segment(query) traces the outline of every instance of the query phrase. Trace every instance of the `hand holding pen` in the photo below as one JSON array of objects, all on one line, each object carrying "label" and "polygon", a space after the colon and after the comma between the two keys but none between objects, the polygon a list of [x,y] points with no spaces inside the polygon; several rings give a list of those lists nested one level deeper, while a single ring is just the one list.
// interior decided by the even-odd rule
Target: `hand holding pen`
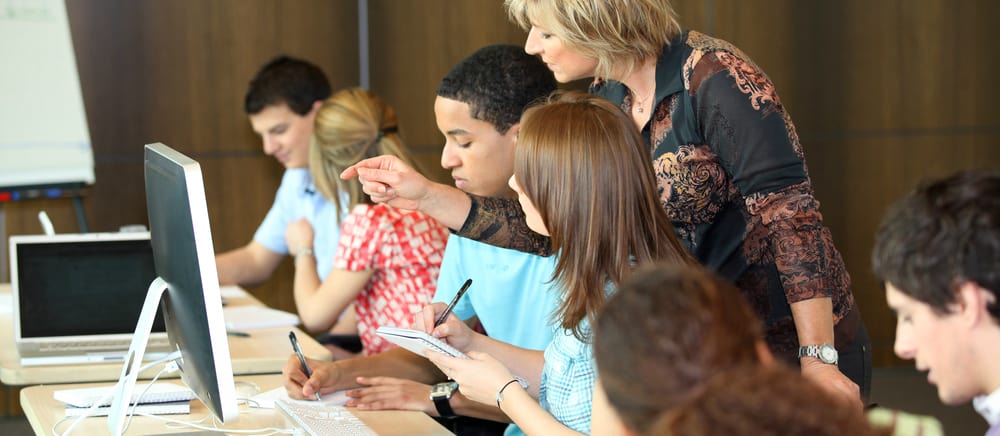
[{"label": "hand holding pen", "polygon": [[471,285],[472,281],[471,278],[466,280],[457,293],[437,320],[433,323],[432,329],[438,326],[444,322],[451,313],[458,302]]},{"label": "hand holding pen", "polygon": [[[304,373],[308,379],[312,377],[312,372],[306,361],[305,357],[302,352],[296,337],[294,331],[289,331],[289,338],[292,345],[293,349],[297,356],[301,365],[301,369]],[[320,401],[322,397],[318,391],[315,394],[317,400]]]}]

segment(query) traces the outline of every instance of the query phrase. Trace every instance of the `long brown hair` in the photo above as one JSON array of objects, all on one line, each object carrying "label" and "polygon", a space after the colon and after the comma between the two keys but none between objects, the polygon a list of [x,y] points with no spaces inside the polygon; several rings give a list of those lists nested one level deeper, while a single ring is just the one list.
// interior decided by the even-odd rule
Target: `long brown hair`
[{"label": "long brown hair", "polygon": [[528,109],[522,118],[515,160],[515,178],[525,194],[538,210],[549,233],[557,259],[554,277],[562,289],[562,302],[557,312],[562,327],[571,331],[580,339],[586,339],[579,323],[585,318],[593,322],[599,308],[605,303],[605,284],[621,285],[635,265],[662,259],[678,262],[693,262],[676,238],[673,227],[658,200],[657,187],[646,145],[632,121],[620,108],[599,97],[578,92],[555,94],[548,103]]},{"label": "long brown hair", "polygon": [[757,347],[764,344],[763,325],[741,293],[734,285],[702,267],[656,263],[639,268],[602,309],[594,327],[594,354],[599,376],[607,398],[626,426],[639,433],[644,433],[660,411],[676,407],[687,399],[692,391],[703,385],[713,374],[737,365],[758,364],[761,360]]}]

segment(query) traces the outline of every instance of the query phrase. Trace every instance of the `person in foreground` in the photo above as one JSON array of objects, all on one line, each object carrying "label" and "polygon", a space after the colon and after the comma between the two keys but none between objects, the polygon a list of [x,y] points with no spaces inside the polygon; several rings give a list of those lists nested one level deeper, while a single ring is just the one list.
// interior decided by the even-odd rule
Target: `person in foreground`
[{"label": "person in foreground", "polygon": [[[457,187],[476,195],[513,198],[517,195],[507,186],[514,169],[514,152],[521,114],[529,104],[546,96],[556,89],[556,82],[543,63],[514,45],[491,45],[479,49],[456,64],[442,80],[437,90],[434,108],[436,122],[445,140],[441,158],[441,166],[450,171]],[[554,268],[552,259],[513,250],[504,249],[451,235],[447,244],[433,301],[443,305],[451,301],[463,282],[470,277],[474,283],[451,312],[471,325],[478,323],[493,337],[526,348],[541,350],[553,339],[548,317],[557,307],[557,296],[549,284]],[[349,405],[363,410],[404,409],[426,412],[457,434],[500,434],[504,428],[474,417],[510,422],[496,407],[468,401],[426,358],[402,349],[393,349],[379,355],[334,362],[310,362],[316,373],[307,383],[294,357],[285,369],[287,390],[293,398],[308,398],[316,391],[362,387],[349,390]],[[434,383],[437,394],[432,399],[432,387]],[[512,425],[507,434],[517,434]]]},{"label": "person in foreground", "polygon": [[878,229],[872,259],[873,271],[884,282],[887,304],[898,315],[894,351],[901,358],[914,360],[917,370],[928,372],[928,381],[937,386],[939,399],[945,404],[956,405],[971,401],[990,426],[987,435],[998,435],[1001,410],[1001,394],[999,390],[1001,339],[999,332],[999,204],[999,178],[996,174],[979,171],[965,171],[940,180],[924,183],[892,206]]},{"label": "person in foreground", "polygon": [[647,435],[670,436],[713,435],[744,436],[778,435],[789,436],[889,436],[895,433],[893,429],[872,424],[859,409],[844,401],[840,401],[783,365],[773,366],[750,365],[732,367],[711,376],[699,390],[694,391],[675,407],[665,411],[650,425]]},{"label": "person in foreground", "polygon": [[[869,393],[871,366],[869,339],[853,296],[846,267],[821,216],[798,135],[770,80],[745,54],[727,42],[680,28],[669,0],[586,0],[567,2],[532,0],[507,0],[509,15],[529,32],[525,51],[540,56],[561,83],[594,77],[590,91],[621,107],[643,134],[656,177],[661,202],[673,224],[679,239],[702,264],[737,284],[765,324],[766,341],[777,358],[801,367],[804,375],[861,408]],[[518,204],[476,197],[399,172],[392,159],[375,159],[364,162],[348,175],[358,174],[374,199],[425,212],[465,237],[545,255],[550,253],[549,239],[529,232],[511,216]]]},{"label": "person in foreground", "polygon": [[[392,107],[374,93],[358,88],[349,88],[338,92],[323,102],[315,115],[315,128],[309,150],[309,163],[315,186],[323,196],[333,203],[337,211],[350,210],[342,225],[341,236],[331,271],[324,280],[318,276],[318,261],[314,256],[302,255],[295,257],[294,296],[298,313],[305,328],[314,333],[330,330],[342,312],[353,305],[364,354],[369,355],[382,352],[396,346],[374,333],[380,325],[409,325],[412,315],[431,301],[448,235],[446,228],[421,212],[396,209],[385,204],[373,204],[357,181],[341,180],[338,176],[342,170],[364,158],[387,154],[393,155],[409,163],[414,163],[399,134],[397,116]],[[290,222],[286,232],[287,246],[314,248],[314,228],[305,218]],[[338,192],[349,193],[349,203],[341,203]]]},{"label": "person in foreground", "polygon": [[[773,358],[765,345],[762,323],[734,286],[701,267],[657,263],[641,267],[607,303],[598,315],[595,325],[594,354],[599,376],[594,395],[595,411],[591,433],[607,435],[644,434],[657,415],[680,404],[700,389],[715,374],[734,367],[753,365],[773,365]],[[612,406],[604,409],[610,413],[599,413],[597,405],[606,403]]]},{"label": "person in foreground", "polygon": [[[805,398],[820,395],[823,399],[804,405],[803,418],[818,419],[827,434],[851,434],[849,430],[867,425],[856,424],[862,415],[859,409],[843,401],[838,402],[801,376],[789,372],[785,363],[774,359],[763,339],[762,323],[735,287],[715,274],[703,268],[653,264],[639,269],[607,303],[596,319],[594,351],[599,376],[593,399],[592,433],[605,435],[666,434],[732,434],[711,408],[732,401],[735,425],[762,418],[737,434],[796,434],[795,429],[814,425],[789,414]],[[869,411],[867,417],[874,426],[890,428],[896,436],[916,435],[937,436],[943,433],[937,420],[887,409],[878,409],[878,418]],[[695,415],[683,424],[659,425],[657,416],[673,414],[675,420]],[[718,375],[731,372],[739,381],[713,384]],[[750,391],[747,397],[740,393],[729,399],[731,384]],[[706,426],[706,430],[691,432],[677,429],[682,425],[690,427],[693,423]],[[768,382],[745,379],[766,373]]]},{"label": "person in foreground", "polygon": [[590,433],[592,393],[596,375],[593,363],[591,326],[606,297],[627,279],[635,266],[658,260],[680,265],[692,262],[677,238],[664,211],[657,202],[653,173],[645,161],[646,147],[625,113],[605,100],[586,93],[556,94],[548,103],[530,108],[523,114],[515,157],[515,172],[510,182],[532,230],[552,237],[557,267],[553,279],[559,287],[561,304],[555,316],[554,340],[543,351],[525,350],[472,331],[453,315],[436,327],[433,322],[441,315],[441,306],[429,306],[415,319],[415,327],[442,338],[469,355],[470,359],[455,358],[429,351],[427,357],[459,385],[459,391],[476,402],[495,404],[527,434]]}]

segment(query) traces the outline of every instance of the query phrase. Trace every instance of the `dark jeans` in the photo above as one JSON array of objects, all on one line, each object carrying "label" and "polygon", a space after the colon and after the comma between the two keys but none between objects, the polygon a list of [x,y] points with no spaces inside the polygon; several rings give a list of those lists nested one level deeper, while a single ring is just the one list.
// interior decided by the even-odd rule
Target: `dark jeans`
[{"label": "dark jeans", "polygon": [[328,333],[324,333],[317,336],[316,339],[320,344],[331,344],[339,347],[345,350],[355,353],[362,351],[362,344],[358,335],[333,335]]},{"label": "dark jeans", "polygon": [[871,395],[872,359],[871,343],[864,324],[860,322],[854,340],[848,345],[839,351],[838,367],[843,374],[854,382],[859,386],[863,404],[868,405]]}]

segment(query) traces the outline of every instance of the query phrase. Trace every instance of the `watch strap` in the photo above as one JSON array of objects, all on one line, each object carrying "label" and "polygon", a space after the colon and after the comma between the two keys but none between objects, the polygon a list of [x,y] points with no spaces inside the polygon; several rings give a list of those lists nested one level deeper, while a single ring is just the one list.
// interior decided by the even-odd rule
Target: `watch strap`
[{"label": "watch strap", "polygon": [[[454,387],[450,389],[447,394],[441,395],[435,395],[435,389],[433,388],[430,398],[433,402],[440,417],[445,418],[453,418],[457,416],[452,408],[450,404],[450,399],[454,392]],[[447,382],[441,384],[451,384],[455,382]]]}]

